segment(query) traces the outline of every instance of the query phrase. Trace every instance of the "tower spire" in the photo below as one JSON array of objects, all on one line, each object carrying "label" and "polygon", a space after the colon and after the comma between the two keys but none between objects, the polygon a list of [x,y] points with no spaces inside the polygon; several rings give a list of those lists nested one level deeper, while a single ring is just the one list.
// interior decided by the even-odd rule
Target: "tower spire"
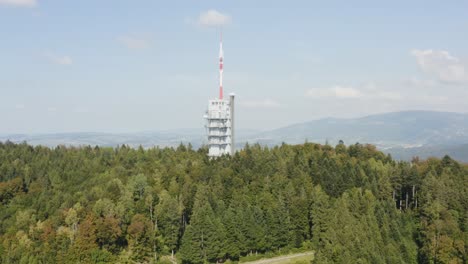
[{"label": "tower spire", "polygon": [[222,43],[222,32],[221,30],[220,37],[220,42],[219,61],[219,99],[223,99],[223,56],[224,58]]}]

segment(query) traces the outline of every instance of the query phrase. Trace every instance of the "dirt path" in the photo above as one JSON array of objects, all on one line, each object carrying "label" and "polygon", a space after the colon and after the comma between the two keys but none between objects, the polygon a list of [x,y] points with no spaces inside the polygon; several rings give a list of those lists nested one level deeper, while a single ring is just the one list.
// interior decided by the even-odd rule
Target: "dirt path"
[{"label": "dirt path", "polygon": [[254,261],[248,262],[242,262],[242,264],[269,264],[278,263],[283,261],[301,257],[305,256],[314,255],[314,252],[305,252],[303,253],[299,253],[290,255],[282,256],[266,259],[262,259]]}]

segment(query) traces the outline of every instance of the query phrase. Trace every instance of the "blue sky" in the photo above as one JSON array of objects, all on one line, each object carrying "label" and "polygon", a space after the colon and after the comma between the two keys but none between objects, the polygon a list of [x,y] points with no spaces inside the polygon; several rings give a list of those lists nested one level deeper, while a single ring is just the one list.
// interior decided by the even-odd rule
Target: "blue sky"
[{"label": "blue sky", "polygon": [[225,64],[224,84],[226,93],[237,93],[237,124],[239,128],[267,129],[324,117],[353,117],[383,112],[416,109],[468,112],[468,1],[153,1],[82,0],[78,1],[40,0],[0,0],[0,133],[38,133],[87,131],[126,132],[202,127],[207,100],[217,96],[217,64],[219,29],[223,29]]}]

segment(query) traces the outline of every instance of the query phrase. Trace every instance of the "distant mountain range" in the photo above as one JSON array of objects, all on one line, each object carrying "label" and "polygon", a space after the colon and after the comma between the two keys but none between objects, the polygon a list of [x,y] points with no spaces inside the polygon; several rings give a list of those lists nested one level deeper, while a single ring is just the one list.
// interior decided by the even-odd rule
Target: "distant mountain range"
[{"label": "distant mountain range", "polygon": [[373,115],[359,118],[347,119],[327,118],[289,126],[262,133],[258,135],[258,140],[265,142],[276,142],[280,140],[292,143],[298,143],[302,142],[306,139],[311,142],[322,142],[327,141],[334,144],[341,140],[350,144],[358,142],[363,143],[371,143],[383,148],[387,148],[396,146],[409,147],[428,145],[453,144],[468,143],[468,114],[451,113],[447,112],[417,111],[404,111]]},{"label": "distant mountain range", "polygon": [[[364,117],[348,119],[328,118],[292,125],[268,131],[241,130],[237,132],[237,144],[240,148],[247,142],[268,145],[275,145],[284,142],[292,144],[302,143],[306,141],[312,142],[336,144],[342,139],[346,144],[363,143],[373,144],[383,151],[392,154],[395,158],[408,160],[415,156],[423,158],[434,156],[440,157],[447,154],[459,160],[468,162],[468,114],[428,111],[404,111],[372,115]],[[70,133],[25,135],[21,134],[0,136],[0,141],[27,142],[33,145],[44,145],[48,146],[65,145],[89,145],[112,146],[124,144],[135,147],[139,146],[148,147],[157,145],[163,147],[190,143],[194,148],[198,148],[206,142],[204,135],[204,129],[183,129],[151,132],[129,133]]]},{"label": "distant mountain range", "polygon": [[197,148],[201,146],[204,139],[203,129],[183,129],[181,130],[173,130],[149,132],[123,133],[105,133],[87,132],[67,133],[45,134],[17,134],[0,136],[0,141],[4,141],[9,140],[13,142],[26,142],[33,145],[42,145],[52,147],[59,145],[72,145],[76,146],[81,145],[115,146],[124,144],[133,147],[143,146],[145,148],[154,146],[167,147],[177,146],[182,143],[186,144],[190,143]]},{"label": "distant mountain range", "polygon": [[465,144],[455,145],[429,145],[425,146],[408,148],[396,147],[388,149],[383,150],[384,152],[389,153],[394,157],[401,160],[411,160],[412,158],[417,156],[424,159],[430,157],[441,157],[445,155],[448,155],[454,159],[463,162],[468,163],[468,145],[466,142]]}]

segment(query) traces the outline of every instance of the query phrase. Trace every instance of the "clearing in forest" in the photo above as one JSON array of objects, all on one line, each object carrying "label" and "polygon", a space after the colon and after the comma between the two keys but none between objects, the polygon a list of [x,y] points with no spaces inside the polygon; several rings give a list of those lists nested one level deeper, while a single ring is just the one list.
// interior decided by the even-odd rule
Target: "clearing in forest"
[{"label": "clearing in forest", "polygon": [[240,262],[243,264],[283,264],[304,263],[310,263],[314,256],[314,251],[309,251],[311,252],[306,252],[289,255],[274,257],[275,258],[262,259],[254,261],[246,262]]}]

